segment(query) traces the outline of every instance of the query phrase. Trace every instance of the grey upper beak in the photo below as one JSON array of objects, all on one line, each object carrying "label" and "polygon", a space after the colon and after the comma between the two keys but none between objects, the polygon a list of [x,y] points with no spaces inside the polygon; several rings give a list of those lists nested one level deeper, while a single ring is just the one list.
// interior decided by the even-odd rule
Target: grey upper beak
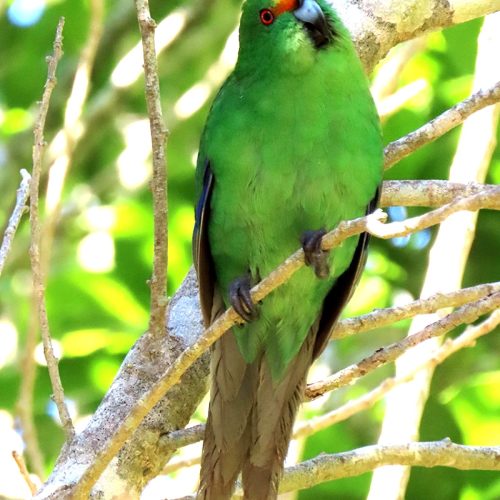
[{"label": "grey upper beak", "polygon": [[333,33],[332,28],[326,19],[322,10],[318,3],[314,0],[299,0],[299,7],[292,13],[296,18],[304,24],[312,41],[317,49],[326,45],[333,39]]}]

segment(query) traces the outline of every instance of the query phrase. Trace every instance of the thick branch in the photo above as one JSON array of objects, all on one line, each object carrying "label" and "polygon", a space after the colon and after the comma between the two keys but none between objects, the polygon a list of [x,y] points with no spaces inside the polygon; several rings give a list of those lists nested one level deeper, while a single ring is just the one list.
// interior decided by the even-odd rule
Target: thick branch
[{"label": "thick branch", "polygon": [[61,17],[56,32],[53,55],[48,58],[48,75],[34,130],[33,165],[32,180],[30,188],[30,208],[31,240],[30,253],[33,278],[33,293],[37,311],[47,365],[52,387],[54,392],[53,397],[57,407],[62,425],[68,439],[72,439],[74,435],[74,430],[69,413],[64,401],[64,394],[58,370],[58,360],[53,351],[49,328],[45,299],[44,280],[41,267],[40,249],[42,241],[39,216],[38,201],[39,185],[42,168],[43,153],[45,148],[44,135],[44,127],[52,92],[56,84],[56,73],[57,65],[62,55],[62,32],[65,20]]},{"label": "thick branch", "polygon": [[[464,470],[485,470],[500,471],[500,447],[467,446],[454,443],[448,438],[437,442],[417,442],[400,445],[376,445],[368,446],[351,451],[335,454],[322,454],[315,458],[285,469],[283,478],[279,489],[280,493],[284,493],[309,488],[327,481],[356,476],[372,471],[377,468],[386,465],[405,465],[428,468],[441,466]],[[239,487],[234,497],[241,498],[242,492]],[[193,500],[197,497],[189,495],[180,500]]]},{"label": "thick branch", "polygon": [[498,0],[450,0],[446,1],[436,0],[386,0],[379,2],[364,0],[330,0],[337,10],[353,36],[361,59],[369,74],[377,63],[384,57],[390,49],[399,43],[433,31],[493,13],[500,10]]},{"label": "thick branch", "polygon": [[313,459],[286,469],[280,488],[281,493],[307,488],[331,480],[360,475],[383,465],[403,465],[427,467],[444,466],[462,470],[500,470],[500,447],[465,446],[452,443],[449,439],[438,442],[411,443],[404,445],[374,445],[347,452],[331,455],[321,455]]}]

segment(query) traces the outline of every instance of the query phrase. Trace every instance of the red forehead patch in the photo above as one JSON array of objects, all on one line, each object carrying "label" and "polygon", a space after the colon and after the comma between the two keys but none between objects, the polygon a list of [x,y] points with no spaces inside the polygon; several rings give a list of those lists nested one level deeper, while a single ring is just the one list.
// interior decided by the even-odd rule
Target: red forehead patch
[{"label": "red forehead patch", "polygon": [[275,6],[271,9],[272,11],[276,16],[281,14],[285,12],[294,10],[299,7],[298,6],[298,0],[279,0]]}]

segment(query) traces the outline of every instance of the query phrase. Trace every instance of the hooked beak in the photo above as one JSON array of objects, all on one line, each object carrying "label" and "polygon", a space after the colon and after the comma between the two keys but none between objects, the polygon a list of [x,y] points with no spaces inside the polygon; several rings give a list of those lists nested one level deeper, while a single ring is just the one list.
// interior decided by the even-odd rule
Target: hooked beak
[{"label": "hooked beak", "polygon": [[316,48],[320,48],[329,44],[333,38],[333,31],[322,10],[318,3],[314,0],[299,0],[299,7],[293,11],[293,15],[300,21],[302,22]]}]

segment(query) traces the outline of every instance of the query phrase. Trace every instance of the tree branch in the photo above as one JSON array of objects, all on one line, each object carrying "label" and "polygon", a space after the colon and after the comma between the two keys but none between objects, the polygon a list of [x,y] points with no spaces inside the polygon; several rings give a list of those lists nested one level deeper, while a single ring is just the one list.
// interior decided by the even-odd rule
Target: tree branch
[{"label": "tree branch", "polygon": [[33,482],[26,467],[23,457],[22,456],[16,450],[12,451],[12,456],[17,465],[19,472],[23,478],[31,492],[32,495],[36,494],[37,488]]},{"label": "tree branch", "polygon": [[153,177],[151,185],[153,198],[154,220],[154,253],[153,274],[150,282],[151,294],[151,299],[149,331],[154,335],[164,335],[167,300],[166,292],[167,288],[166,280],[168,259],[167,246],[168,237],[167,184],[165,148],[168,132],[164,125],[161,107],[161,100],[156,55],[154,34],[156,25],[150,14],[148,0],[136,0],[137,15],[142,39],[145,81],[145,91],[151,131],[153,158]]},{"label": "tree branch", "polygon": [[[448,219],[440,226],[429,253],[428,265],[421,292],[421,298],[437,292],[446,292],[460,288],[475,233],[477,213],[461,212]],[[500,107],[496,105],[484,109],[467,118],[463,125],[449,174],[449,181],[472,182],[484,182],[496,143]],[[419,372],[419,376],[391,393],[385,402],[385,413],[379,438],[380,445],[418,440],[420,422],[429,393],[433,372],[433,366]],[[499,67],[490,63],[497,58],[500,47],[500,14],[487,16],[483,23],[478,40],[473,92],[496,85],[500,88],[500,74]],[[377,500],[381,495],[387,500],[398,500],[404,495],[410,475],[409,467],[393,467],[380,469],[373,474],[368,500]],[[397,359],[395,371],[399,377],[419,365],[439,346],[441,339],[437,338]],[[409,336],[433,321],[440,318],[437,314],[414,318],[408,332]],[[393,425],[398,420],[400,425]]]},{"label": "tree branch", "polygon": [[488,89],[481,89],[463,101],[457,104],[415,131],[389,144],[385,149],[385,168],[388,169],[404,158],[423,146],[435,140],[462,123],[471,115],[487,106],[495,104],[500,101],[500,82],[498,82]]},{"label": "tree branch", "polygon": [[[372,471],[380,466],[401,464],[416,467],[424,467],[428,468],[444,466],[462,470],[485,470],[500,471],[500,447],[470,446],[455,444],[448,437],[441,441],[433,442],[415,442],[402,445],[373,445],[364,447],[351,451],[334,454],[322,454],[312,459],[285,469],[279,488],[280,494],[312,487],[327,481],[356,476]],[[242,498],[241,486],[235,492],[234,498]],[[195,500],[196,496],[190,495],[177,500]]]},{"label": "tree branch", "polygon": [[374,236],[385,239],[389,239],[404,236],[432,226],[441,223],[451,215],[460,211],[477,211],[487,204],[496,210],[500,208],[500,186],[499,186],[488,191],[480,192],[462,199],[458,199],[425,214],[417,217],[410,218],[400,222],[395,222],[388,224],[384,224],[375,218],[371,218],[367,223],[367,231]]},{"label": "tree branch", "polygon": [[283,479],[280,485],[280,493],[307,488],[331,480],[360,475],[381,466],[398,464],[412,466],[431,467],[444,466],[462,470],[500,470],[500,447],[467,446],[454,444],[447,438],[438,442],[429,442],[411,443],[404,445],[374,445],[347,452],[331,455],[321,455],[313,459],[286,469]]},{"label": "tree branch", "polygon": [[31,175],[26,170],[22,169],[21,172],[22,180],[17,191],[15,206],[5,231],[0,249],[0,276],[1,276],[7,257],[10,252],[13,240],[23,214],[26,208],[26,203],[29,195]]},{"label": "tree branch", "polygon": [[[85,473],[82,477],[78,487],[72,494],[86,494],[105,466],[121,447],[131,432],[168,389],[175,385],[186,369],[202,353],[224,332],[240,320],[236,313],[231,308],[209,329],[176,358],[171,364],[167,364],[168,368],[155,383],[151,378],[146,385],[149,389],[136,393],[137,398],[124,409],[123,421],[113,420],[113,430],[109,429],[107,436],[114,436],[103,445],[102,439],[92,451],[93,458],[89,463]],[[273,273],[252,290],[254,300],[259,301],[267,294],[286,280],[298,269],[303,265],[303,250],[299,250],[288,259]],[[342,223],[334,230],[326,235],[324,239],[326,246],[339,244],[343,239],[366,230],[369,222],[380,217],[380,214],[373,215]],[[190,277],[191,285],[181,291],[179,295],[179,301],[187,294],[193,298],[189,300],[190,306],[196,303],[196,310],[199,315],[197,297],[197,292],[194,278]],[[164,438],[161,444],[162,449],[171,451],[168,438]],[[496,196],[497,188],[493,186],[489,191]],[[171,316],[175,326],[176,317],[172,310]],[[455,204],[455,209],[462,209],[462,205]],[[100,423],[96,416],[96,425],[102,425],[102,419]],[[191,331],[191,339],[197,336]],[[125,361],[124,365],[125,369],[130,362]],[[397,193],[393,201],[397,204]],[[127,408],[131,411],[125,417]],[[391,228],[391,223],[386,225]],[[119,390],[124,390],[122,385]]]},{"label": "tree branch", "polygon": [[67,408],[64,401],[64,393],[58,370],[58,360],[54,353],[49,328],[45,299],[44,279],[41,267],[40,248],[42,244],[38,205],[38,196],[43,154],[45,148],[44,133],[45,122],[52,92],[56,84],[56,73],[57,65],[62,55],[62,32],[65,18],[61,18],[57,27],[53,55],[48,58],[48,75],[34,130],[33,165],[32,180],[30,188],[30,208],[31,240],[30,253],[33,276],[33,292],[36,305],[47,365],[52,387],[54,392],[53,397],[57,407],[62,425],[68,440],[74,438],[74,428]]},{"label": "tree branch", "polygon": [[[225,311],[199,338],[174,361],[170,367],[152,387],[148,392],[143,395],[95,460],[84,473],[73,493],[76,499],[87,495],[96,480],[112,458],[119,450],[126,440],[131,431],[136,428],[151,409],[171,387],[179,382],[181,376],[194,362],[204,352],[228,329],[242,321],[232,307]],[[387,229],[382,230],[378,224],[383,215],[378,211],[377,212],[368,216],[345,222],[341,222],[334,230],[324,236],[322,246],[325,250],[333,248],[349,237],[368,230],[373,234],[381,233],[383,237],[391,237],[391,226],[396,227],[396,233],[401,234],[400,223],[386,224]],[[303,250],[299,249],[274,271],[252,289],[251,294],[254,302],[259,302],[273,290],[288,280],[298,269],[304,265],[304,257]],[[423,227],[439,222],[451,213],[477,204],[483,197],[483,193],[466,199],[463,203],[458,201],[420,217],[416,217],[406,222],[406,231],[419,230]],[[495,197],[499,193],[494,190]]]},{"label": "tree branch", "polygon": [[[400,206],[417,207],[431,207],[442,206],[460,198],[466,198],[481,192],[493,192],[498,189],[498,185],[490,185],[472,182],[468,183],[453,182],[442,180],[403,180],[399,181],[384,181],[380,204],[381,207]],[[489,209],[494,209],[496,204],[494,195],[492,198],[492,204],[487,204],[482,208]]]},{"label": "tree branch", "polygon": [[378,2],[363,0],[330,0],[334,6],[351,33],[355,42],[361,59],[369,74],[377,63],[384,58],[390,49],[400,43],[437,30],[496,12],[500,8],[497,0],[449,0],[445,2],[438,0],[386,0],[382,2]]},{"label": "tree branch", "polygon": [[411,348],[431,338],[440,336],[462,324],[467,324],[473,322],[482,315],[500,307],[500,291],[459,308],[442,319],[431,324],[419,332],[409,336],[400,341],[378,349],[371,355],[359,362],[339,371],[325,380],[307,385],[306,396],[309,400],[316,398],[327,392],[349,384],[377,368],[392,361]]},{"label": "tree branch", "polygon": [[460,349],[473,346],[477,339],[493,331],[500,323],[500,311],[496,309],[489,318],[478,325],[467,329],[455,339],[447,339],[442,346],[438,349],[424,362],[403,376],[397,376],[386,379],[377,387],[360,397],[349,401],[343,405],[325,414],[306,421],[298,425],[294,432],[294,438],[298,438],[308,436],[339,422],[345,420],[355,414],[372,407],[378,401],[393,389],[413,379],[418,372],[431,366],[434,367],[443,362]]}]

